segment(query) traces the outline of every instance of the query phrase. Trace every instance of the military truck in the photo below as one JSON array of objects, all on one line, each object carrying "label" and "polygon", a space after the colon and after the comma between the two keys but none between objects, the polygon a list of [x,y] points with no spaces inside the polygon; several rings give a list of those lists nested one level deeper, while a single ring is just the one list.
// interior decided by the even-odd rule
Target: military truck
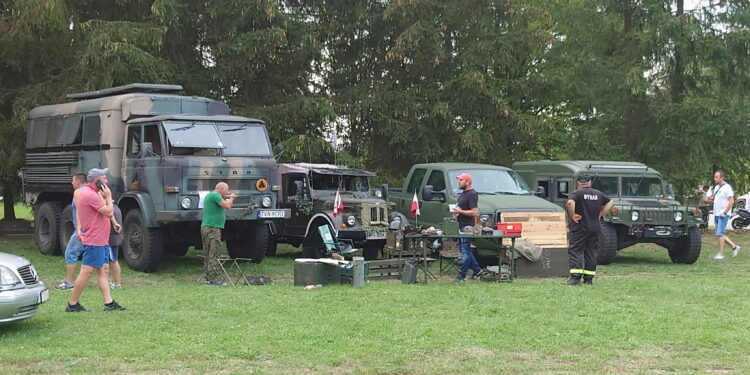
[{"label": "military truck", "polygon": [[270,223],[290,217],[290,210],[276,209],[276,197],[269,182],[276,165],[264,123],[258,120],[230,115],[229,107],[225,103],[201,97],[175,95],[183,88],[178,85],[133,84],[104,90],[67,95],[73,102],[35,107],[29,114],[26,137],[26,161],[23,170],[23,186],[26,201],[34,207],[36,244],[43,254],[60,254],[74,229],[71,223],[71,174],[93,168],[109,168],[108,178],[115,201],[122,210],[124,239],[122,249],[125,262],[136,271],[153,271],[157,269],[164,253],[184,255],[190,245],[201,248],[200,227],[203,197],[220,181],[228,183],[230,190],[238,195],[233,209],[227,210],[227,222],[224,234],[230,255],[252,258],[258,263],[274,244]]},{"label": "military truck", "polygon": [[[290,220],[274,223],[277,241],[295,246],[303,245],[303,257],[319,258],[325,250],[317,228],[323,225],[330,225],[337,239],[358,249],[362,249],[363,256],[367,259],[377,258],[385,243],[386,233],[389,223],[389,203],[384,200],[381,189],[373,189],[368,180],[376,175],[368,171],[327,164],[317,164],[297,163],[295,164],[279,164],[275,184],[280,184],[281,188],[277,197],[280,207],[290,209],[292,213]],[[334,216],[333,209],[337,190],[343,204],[343,212]]]},{"label": "military truck", "polygon": [[701,212],[697,207],[685,206],[676,201],[670,185],[666,183],[659,172],[641,163],[630,162],[565,160],[555,161],[544,160],[536,161],[515,162],[512,167],[532,186],[536,186],[544,198],[563,207],[569,195],[576,188],[575,181],[579,174],[586,173],[592,176],[592,186],[608,195],[616,203],[611,213],[604,218],[599,244],[599,253],[598,260],[600,264],[609,264],[615,259],[618,251],[638,243],[654,243],[666,248],[673,262],[678,263],[692,264],[698,259],[701,249],[701,240],[698,225],[703,223]]},{"label": "military truck", "polygon": [[[501,222],[521,222],[523,226],[523,237],[543,248],[567,248],[567,237],[564,213],[561,207],[535,196],[521,177],[509,168],[491,165],[462,163],[429,163],[413,165],[407,176],[402,189],[389,189],[387,199],[395,204],[395,211],[403,217],[407,217],[411,223],[426,226],[442,227],[444,218],[450,217],[449,206],[456,204],[457,198],[461,191],[456,177],[462,173],[469,173],[473,179],[473,186],[479,195],[478,206],[479,210],[478,221],[483,225],[493,226]],[[493,260],[497,260],[498,244],[493,241],[474,241],[481,263],[487,264]],[[421,215],[415,219],[411,217],[410,211],[415,191],[418,197]]]}]

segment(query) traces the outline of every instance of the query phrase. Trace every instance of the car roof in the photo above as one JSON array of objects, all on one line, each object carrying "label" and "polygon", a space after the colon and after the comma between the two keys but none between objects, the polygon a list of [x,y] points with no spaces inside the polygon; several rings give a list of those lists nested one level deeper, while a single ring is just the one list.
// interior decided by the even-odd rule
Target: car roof
[{"label": "car roof", "polygon": [[637,162],[621,161],[583,160],[541,160],[537,161],[529,161],[517,162],[513,164],[513,168],[517,170],[523,170],[532,168],[538,172],[546,173],[559,172],[563,171],[566,173],[575,174],[581,172],[624,174],[660,174],[659,172],[642,163]]},{"label": "car roof", "polygon": [[491,169],[510,170],[510,168],[495,165],[474,163],[443,162],[444,163],[425,163],[415,164],[412,168],[430,168],[441,167],[450,170]]}]

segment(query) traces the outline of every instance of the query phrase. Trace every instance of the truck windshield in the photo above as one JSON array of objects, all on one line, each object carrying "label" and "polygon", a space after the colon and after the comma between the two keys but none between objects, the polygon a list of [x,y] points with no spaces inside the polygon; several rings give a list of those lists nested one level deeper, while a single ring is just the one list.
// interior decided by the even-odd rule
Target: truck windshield
[{"label": "truck windshield", "polygon": [[340,191],[357,191],[361,192],[370,190],[368,178],[363,176],[333,175],[314,173],[312,175],[312,186],[314,190],[335,190],[340,189]]},{"label": "truck windshield", "polygon": [[260,123],[219,123],[218,127],[221,139],[227,148],[222,152],[225,155],[260,156],[271,156],[271,149],[269,141],[266,134],[265,127]]},{"label": "truck windshield", "polygon": [[213,123],[205,123],[181,121],[165,121],[164,125],[171,148],[220,149],[226,147],[220,138],[216,128]]},{"label": "truck windshield", "polygon": [[471,175],[473,188],[479,193],[494,194],[521,195],[531,195],[531,192],[520,176],[513,171],[500,169],[477,169],[473,170],[453,170],[449,171],[449,178],[453,192],[457,195],[460,191],[456,177],[463,173],[467,173]]},{"label": "truck windshield", "polygon": [[596,189],[602,192],[606,195],[611,196],[619,196],[619,182],[618,177],[612,176],[594,176],[592,183],[592,188]]},{"label": "truck windshield", "polygon": [[622,177],[623,191],[623,196],[640,197],[664,198],[663,183],[660,177],[633,176],[635,177]]}]

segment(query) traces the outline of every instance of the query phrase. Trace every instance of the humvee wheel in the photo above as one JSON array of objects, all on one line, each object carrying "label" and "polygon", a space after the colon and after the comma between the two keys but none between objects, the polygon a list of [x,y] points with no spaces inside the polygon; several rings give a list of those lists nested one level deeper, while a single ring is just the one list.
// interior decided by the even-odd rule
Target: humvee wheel
[{"label": "humvee wheel", "polygon": [[670,258],[675,263],[692,264],[699,258],[701,250],[701,239],[698,227],[690,227],[687,235],[675,240],[669,242],[667,247]]},{"label": "humvee wheel", "polygon": [[123,231],[123,239],[122,250],[124,259],[130,268],[142,272],[151,272],[157,270],[163,254],[164,248],[163,236],[160,228],[150,228],[146,227],[139,208],[128,211],[124,220]]},{"label": "humvee wheel", "polygon": [[611,263],[616,257],[618,248],[617,247],[618,242],[616,229],[615,229],[614,225],[607,223],[601,223],[601,231],[599,237],[597,264],[606,265]]},{"label": "humvee wheel", "polygon": [[60,220],[62,209],[62,205],[57,202],[44,202],[39,208],[36,214],[35,221],[35,237],[38,249],[42,254],[49,255],[57,255],[61,254],[60,234]]},{"label": "humvee wheel", "polygon": [[363,249],[362,253],[365,260],[374,260],[378,258],[384,246],[384,241],[367,241]]},{"label": "humvee wheel", "polygon": [[72,219],[72,209],[71,205],[67,205],[62,212],[60,222],[60,237],[61,251],[63,254],[67,246],[70,238],[75,231]]}]

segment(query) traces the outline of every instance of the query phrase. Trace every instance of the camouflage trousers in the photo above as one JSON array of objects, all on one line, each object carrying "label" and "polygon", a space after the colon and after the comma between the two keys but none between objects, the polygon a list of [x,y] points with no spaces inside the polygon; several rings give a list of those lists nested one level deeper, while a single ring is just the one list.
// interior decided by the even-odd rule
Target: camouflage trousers
[{"label": "camouflage trousers", "polygon": [[221,229],[215,227],[201,226],[201,235],[203,244],[204,258],[204,276],[206,281],[212,281],[219,280],[219,266],[218,259],[221,253],[222,248],[221,235]]}]

